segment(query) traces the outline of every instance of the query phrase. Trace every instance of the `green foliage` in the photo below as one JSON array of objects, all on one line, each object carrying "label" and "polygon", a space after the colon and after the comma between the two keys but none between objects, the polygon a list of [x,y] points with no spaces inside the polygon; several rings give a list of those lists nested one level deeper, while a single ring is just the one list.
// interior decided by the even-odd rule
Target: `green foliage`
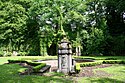
[{"label": "green foliage", "polygon": [[26,63],[28,61],[22,60],[8,60],[9,63]]},{"label": "green foliage", "polygon": [[33,66],[37,66],[41,64],[42,63],[32,62],[28,62],[30,61],[26,62],[27,64]]},{"label": "green foliage", "polygon": [[125,6],[125,1],[123,0],[118,1],[120,0],[106,0],[104,1],[107,8],[106,9],[106,15],[105,13],[107,20],[107,26],[109,31],[108,32],[112,38],[108,39],[107,40],[107,45],[106,52],[108,52],[108,55],[125,55],[124,50],[125,50],[124,47],[124,43],[125,39],[124,41],[125,37],[124,35],[125,31],[125,27],[124,29],[125,25],[123,19],[123,14]]},{"label": "green foliage", "polygon": [[[92,54],[96,54],[100,55],[107,53],[107,54],[116,55],[124,55],[123,50],[124,52],[124,35],[125,31],[124,27],[125,27],[123,20],[121,17],[125,8],[124,3],[125,1],[111,0],[57,0],[15,0],[17,1],[11,0],[2,1],[4,0],[0,1],[0,45],[2,49],[3,50],[7,50],[8,52],[12,52],[13,50],[17,50],[21,52],[27,52],[26,54],[24,53],[20,53],[21,56],[33,55],[44,55],[42,56],[48,55],[49,51],[52,50],[51,54],[56,55],[56,52],[53,52],[55,50],[57,50],[57,43],[62,39],[63,35],[66,35],[69,40],[73,43],[73,48],[78,48],[82,49],[83,54],[87,55]],[[111,40],[109,36],[113,38]],[[119,49],[121,50],[119,54]]]},{"label": "green foliage", "polygon": [[40,65],[42,63],[33,62],[30,60],[8,60],[9,63],[27,63],[28,65],[35,66]]},{"label": "green foliage", "polygon": [[101,0],[89,0],[87,1],[86,2],[86,15],[85,13],[86,17],[85,26],[85,30],[82,30],[81,34],[82,40],[83,49],[83,53],[88,55],[91,54],[97,54],[99,55],[103,53],[104,49],[103,45],[104,46],[106,42],[107,41],[105,41],[107,37],[108,34],[107,33],[106,19],[105,16],[105,6],[103,1]]},{"label": "green foliage", "polygon": [[44,57],[38,56],[28,56],[24,57],[20,57],[19,59],[24,60],[53,60],[57,59],[57,56],[42,56]]},{"label": "green foliage", "polygon": [[117,58],[112,58],[114,57],[110,58],[106,58],[105,60],[117,60]]},{"label": "green foliage", "polygon": [[2,51],[0,51],[0,57],[3,57],[4,56],[4,52]]},{"label": "green foliage", "polygon": [[80,66],[80,64],[76,63],[75,68],[76,73],[79,73],[81,69]]},{"label": "green foliage", "polygon": [[17,71],[20,73],[24,72],[29,68],[21,68]]},{"label": "green foliage", "polygon": [[45,63],[41,63],[40,65],[33,67],[33,71],[35,72],[39,72],[40,69],[46,66],[46,64]]},{"label": "green foliage", "polygon": [[[18,74],[18,70],[22,68],[22,67],[17,64],[3,64],[5,65],[0,65],[0,71],[1,69],[0,76],[0,82],[5,83],[12,83],[16,82],[25,83],[30,83],[28,82],[33,83],[52,83],[50,82],[54,83],[52,82],[59,83],[70,83],[74,82],[66,78],[59,76],[55,74],[54,76],[45,76],[31,75],[27,75],[21,76]],[[2,60],[1,58],[0,62]]]},{"label": "green foliage", "polygon": [[29,54],[26,52],[19,52],[19,56],[27,56]]},{"label": "green foliage", "polygon": [[124,53],[125,49],[124,47],[125,47],[124,41],[125,43],[125,39],[124,35],[120,35],[118,36],[112,37],[112,42],[111,40],[112,44],[111,45],[112,49],[110,51],[112,56],[113,55],[125,55]]},{"label": "green foliage", "polygon": [[82,67],[94,66],[102,64],[102,61],[97,61],[95,62],[89,62],[79,63],[81,68]]},{"label": "green foliage", "polygon": [[[33,68],[33,72],[39,72],[40,69],[46,66],[46,63],[41,63],[33,62],[30,60],[8,60],[9,63],[27,63],[28,65],[35,66]],[[27,69],[22,69],[19,71],[23,71]]]},{"label": "green foliage", "polygon": [[12,52],[8,52],[4,54],[5,57],[12,56]]},{"label": "green foliage", "polygon": [[0,9],[1,14],[0,12],[0,17],[2,17],[0,23],[1,30],[0,31],[0,38],[2,46],[6,47],[6,50],[11,50],[9,51],[15,50],[19,47],[17,46],[20,45],[21,38],[23,33],[22,34],[24,27],[25,29],[27,17],[25,8],[19,3],[14,2],[10,0],[8,1],[3,1],[5,2],[1,1],[2,6],[1,4],[0,6],[1,10]]},{"label": "green foliage", "polygon": [[[78,24],[77,25],[77,27],[81,27],[82,29],[82,24],[84,24],[84,16],[81,14],[84,12],[85,6],[82,0],[72,0],[74,1],[68,0],[61,0],[45,1],[37,0],[39,1],[34,1],[33,5],[32,6],[29,11],[30,16],[31,16],[30,22],[33,21],[34,21],[35,24],[33,25],[37,25],[34,27],[37,27],[38,33],[42,33],[38,35],[40,35],[45,37],[47,41],[44,41],[40,46],[40,49],[43,49],[42,44],[45,44],[47,42],[46,47],[45,45],[45,49],[48,45],[49,47],[54,43],[56,46],[57,48],[57,44],[60,39],[62,39],[63,35],[65,35],[65,34],[71,39],[75,40],[76,35],[73,37],[74,34],[72,34],[72,27],[70,25],[74,23]],[[79,30],[77,29],[75,33],[76,34]],[[48,31],[49,30],[51,31]]]},{"label": "green foliage", "polygon": [[125,64],[125,61],[123,60],[107,60],[102,62],[105,64]]}]

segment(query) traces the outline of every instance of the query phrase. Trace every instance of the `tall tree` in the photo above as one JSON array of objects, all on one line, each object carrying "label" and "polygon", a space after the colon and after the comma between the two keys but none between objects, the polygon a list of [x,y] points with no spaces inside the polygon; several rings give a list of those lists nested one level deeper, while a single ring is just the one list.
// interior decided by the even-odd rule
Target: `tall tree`
[{"label": "tall tree", "polygon": [[[57,42],[63,37],[61,36],[65,34],[71,39],[77,40],[76,39],[76,34],[75,37],[70,37],[74,35],[73,33],[72,35],[72,33],[74,27],[72,27],[73,24],[77,24],[75,25],[77,29],[75,29],[74,28],[75,32],[80,31],[80,28],[84,27],[83,26],[79,24],[84,24],[84,17],[83,15],[85,7],[83,1],[81,0],[41,0],[43,1],[39,0],[35,2],[34,3],[31,8],[30,11],[30,16],[31,16],[30,18],[35,21],[37,26],[33,27],[36,28],[38,28],[38,32],[41,34],[43,34],[45,30],[47,35],[44,34],[44,35],[47,40],[47,44],[49,44],[50,48],[51,46],[55,46],[53,48],[57,49]],[[50,29],[52,34],[49,34],[50,32],[49,33]],[[47,36],[48,34],[49,38],[45,36]],[[42,37],[41,42],[43,39]],[[45,46],[47,47],[49,45]],[[51,38],[54,37],[53,39]],[[45,43],[46,43],[46,42],[42,42]]]},{"label": "tall tree", "polygon": [[[5,50],[11,51],[14,50],[18,50],[20,49],[20,45],[22,38],[23,33],[22,33],[24,30],[26,25],[27,15],[26,8],[28,8],[27,6],[25,9],[24,5],[25,5],[29,2],[25,0],[21,1],[21,0],[16,1],[12,0],[5,0],[7,1],[2,0],[1,2],[0,0],[0,40],[2,45],[5,46]],[[24,2],[28,2],[24,4],[21,3]]]},{"label": "tall tree", "polygon": [[107,41],[108,41],[107,50],[109,51],[109,55],[124,55],[125,53],[124,54],[125,49],[123,48],[125,45],[124,46],[125,39],[124,41],[125,37],[124,38],[125,34],[125,24],[123,20],[123,13],[125,10],[124,11],[125,7],[125,1],[123,0],[105,0],[106,8],[106,16],[107,24],[109,32],[109,33],[111,37],[109,37]]},{"label": "tall tree", "polygon": [[83,30],[82,34],[83,32],[83,40],[82,38],[83,44],[83,52],[86,54],[98,54],[103,53],[104,50],[103,47],[105,45],[105,41],[107,36],[107,31],[106,20],[105,15],[106,11],[105,13],[105,8],[106,8],[104,3],[103,0],[87,0],[86,3],[86,7],[87,5],[85,14],[86,18],[86,23],[85,28],[87,29]]}]

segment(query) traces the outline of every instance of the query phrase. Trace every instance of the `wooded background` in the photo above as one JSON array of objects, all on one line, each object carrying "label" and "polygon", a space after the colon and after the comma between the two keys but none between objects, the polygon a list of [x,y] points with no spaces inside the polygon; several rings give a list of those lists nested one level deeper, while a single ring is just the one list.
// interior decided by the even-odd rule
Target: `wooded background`
[{"label": "wooded background", "polygon": [[[17,51],[21,56],[36,55],[43,55],[41,56],[50,55],[57,55],[57,46],[59,41],[61,40],[63,35],[66,34],[67,38],[71,41],[73,49],[73,51],[77,56],[77,50],[81,49],[81,54],[84,55],[105,55],[103,56],[110,55],[125,55],[125,23],[123,17],[123,16],[125,9],[125,0],[0,0],[0,56],[10,56],[13,52],[13,51]],[[6,51],[6,55],[5,54]]]}]

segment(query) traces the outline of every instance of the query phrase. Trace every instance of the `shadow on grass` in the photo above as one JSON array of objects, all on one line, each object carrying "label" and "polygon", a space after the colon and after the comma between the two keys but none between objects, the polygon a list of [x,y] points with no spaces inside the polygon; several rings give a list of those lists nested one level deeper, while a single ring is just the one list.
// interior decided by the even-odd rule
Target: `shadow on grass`
[{"label": "shadow on grass", "polygon": [[3,64],[5,65],[0,65],[0,83],[72,83],[72,81],[64,78],[61,78],[57,75],[56,77],[52,76],[48,77],[49,76],[44,76],[30,75],[19,75],[18,72],[19,69],[22,68],[22,67],[17,64]]},{"label": "shadow on grass", "polygon": [[124,82],[116,79],[106,78],[100,78],[98,79],[97,79],[93,80],[95,79],[91,80],[91,83],[125,83],[125,80]]}]

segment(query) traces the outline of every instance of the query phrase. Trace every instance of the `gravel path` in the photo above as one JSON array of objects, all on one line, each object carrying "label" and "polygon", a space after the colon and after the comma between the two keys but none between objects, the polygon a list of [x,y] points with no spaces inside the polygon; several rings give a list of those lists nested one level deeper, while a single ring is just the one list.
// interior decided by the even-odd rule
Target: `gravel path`
[{"label": "gravel path", "polygon": [[45,60],[47,61],[43,61],[41,62],[48,64],[46,65],[51,65],[51,67],[57,67],[58,65],[58,60]]},{"label": "gravel path", "polygon": [[43,61],[41,62],[48,64],[46,65],[51,65],[51,71],[57,71],[58,67],[58,60],[45,60],[47,61]]}]

